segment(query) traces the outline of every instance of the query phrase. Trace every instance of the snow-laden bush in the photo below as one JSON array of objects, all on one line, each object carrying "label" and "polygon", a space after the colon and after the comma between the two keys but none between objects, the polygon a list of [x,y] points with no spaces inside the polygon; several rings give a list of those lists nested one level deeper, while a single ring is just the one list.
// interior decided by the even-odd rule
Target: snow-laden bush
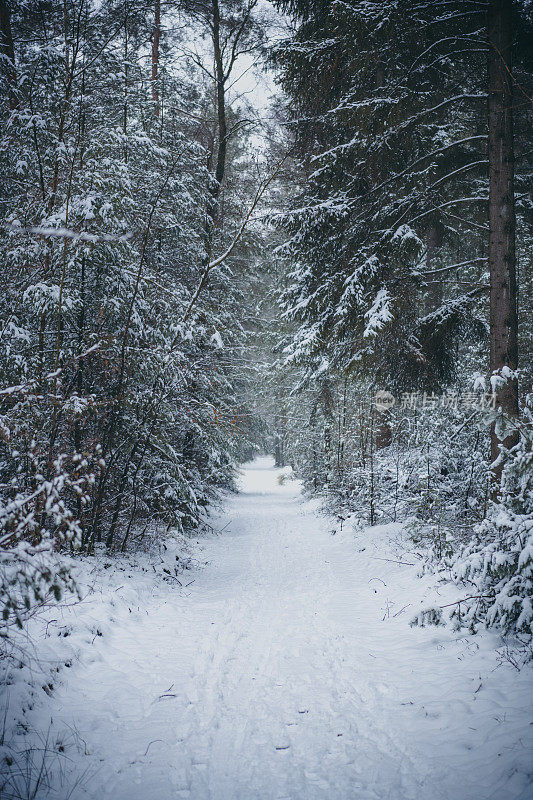
[{"label": "snow-laden bush", "polygon": [[277,478],[279,485],[284,485],[288,482],[294,480],[294,471],[291,466],[287,466],[280,471]]},{"label": "snow-laden bush", "polygon": [[455,607],[451,615],[459,624],[473,626],[482,621],[488,627],[496,625],[507,631],[529,634],[533,633],[533,607],[531,599],[533,595],[533,514],[515,514],[499,504],[490,516],[478,528],[475,539],[458,555],[452,569],[452,576],[459,582],[468,582],[476,586],[476,597]]},{"label": "snow-laden bush", "polygon": [[[75,591],[68,558],[61,552],[68,543],[74,549],[82,537],[79,522],[69,505],[73,499],[85,502],[87,487],[92,483],[93,475],[89,472],[87,460],[78,455],[58,457],[53,464],[53,471],[50,477],[44,477],[36,444],[32,441],[26,452],[12,451],[10,455],[14,461],[24,461],[26,468],[24,474],[20,468],[17,473],[23,476],[22,480],[11,482],[0,498],[0,636],[6,638],[12,625],[21,628],[37,607],[50,600],[59,600],[65,590]],[[31,480],[27,481],[28,463],[30,467]]]},{"label": "snow-laden bush", "polygon": [[457,556],[452,564],[452,576],[458,581],[473,584],[479,597],[464,607],[457,606],[451,615],[459,622],[473,626],[482,620],[488,627],[498,625],[506,631],[528,634],[533,634],[533,431],[524,425],[520,427],[520,440],[509,452],[504,454],[506,461],[502,478],[502,497],[500,502],[495,503],[488,517],[477,527],[474,539]]},{"label": "snow-laden bush", "polygon": [[[467,597],[445,609],[458,627],[467,626],[473,631],[481,624],[487,627],[497,627],[507,633],[531,636],[533,631],[533,433],[530,407],[526,407],[523,421],[516,424],[520,438],[516,445],[507,451],[502,448],[503,469],[500,500],[494,502],[486,518],[476,526],[473,538],[448,561],[452,577],[458,584],[468,587]],[[443,618],[442,609],[428,609],[412,624],[438,624]]]}]

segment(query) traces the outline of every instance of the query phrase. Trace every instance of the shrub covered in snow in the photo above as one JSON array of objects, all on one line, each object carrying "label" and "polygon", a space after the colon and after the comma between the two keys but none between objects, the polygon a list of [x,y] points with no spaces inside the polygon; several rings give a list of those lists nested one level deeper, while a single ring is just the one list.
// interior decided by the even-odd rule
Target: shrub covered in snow
[{"label": "shrub covered in snow", "polygon": [[500,500],[493,503],[487,517],[476,526],[472,539],[447,561],[453,580],[469,588],[466,598],[447,608],[428,609],[413,620],[413,624],[438,624],[444,619],[443,610],[449,611],[449,617],[459,627],[468,626],[473,632],[481,624],[490,627],[496,626],[508,633],[531,636],[533,632],[533,433],[531,426],[531,410],[526,406],[524,421],[517,424],[520,440],[508,451],[502,450],[503,468]]},{"label": "shrub covered in snow", "polygon": [[501,504],[497,504],[491,515],[478,527],[475,538],[456,558],[451,572],[456,580],[473,584],[476,588],[476,598],[454,607],[451,616],[460,624],[467,624],[472,627],[482,620],[488,627],[499,624],[504,630],[532,634],[533,612],[532,599],[533,593],[533,514],[516,514]]},{"label": "shrub covered in snow", "polygon": [[277,480],[280,485],[284,485],[289,481],[294,480],[294,472],[292,467],[289,466],[284,468],[279,472]]},{"label": "shrub covered in snow", "polygon": [[477,528],[475,538],[458,555],[452,565],[452,574],[456,580],[473,583],[480,597],[460,612],[458,607],[452,614],[457,621],[474,626],[480,620],[488,626],[497,625],[508,631],[532,635],[533,612],[533,431],[530,425],[530,412],[526,408],[526,421],[519,426],[520,440],[510,451],[502,453],[505,463],[502,478],[502,500],[494,504],[491,513]]},{"label": "shrub covered in snow", "polygon": [[4,485],[0,498],[0,636],[5,638],[13,624],[20,628],[37,607],[50,600],[59,600],[65,590],[75,591],[68,558],[63,551],[67,545],[74,549],[80,543],[81,531],[79,521],[71,508],[73,502],[85,503],[87,488],[95,481],[87,460],[80,455],[61,456],[54,461],[47,476],[47,468],[37,444],[33,439],[25,451],[9,448],[5,456],[18,466],[15,471],[16,477]]}]

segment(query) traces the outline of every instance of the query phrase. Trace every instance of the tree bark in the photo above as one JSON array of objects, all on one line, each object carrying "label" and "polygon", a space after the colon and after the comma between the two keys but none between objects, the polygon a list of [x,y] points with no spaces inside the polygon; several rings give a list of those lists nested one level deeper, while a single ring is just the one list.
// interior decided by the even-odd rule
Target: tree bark
[{"label": "tree bark", "polygon": [[376,414],[375,429],[375,450],[378,451],[390,446],[392,439],[392,431],[390,423],[390,417],[388,412],[381,413],[377,410]]},{"label": "tree bark", "polygon": [[[436,256],[442,246],[443,240],[443,228],[440,222],[435,219],[431,221],[426,233],[426,247],[427,247],[425,268],[429,272],[434,269]],[[426,301],[426,313],[430,313],[437,310],[442,305],[443,291],[443,278],[438,274],[430,275]]]},{"label": "tree bark", "polygon": [[215,182],[212,192],[212,214],[213,222],[216,217],[222,183],[225,172],[227,148],[227,124],[225,102],[225,76],[220,34],[220,10],[218,0],[212,0],[212,20],[213,24],[212,33],[214,55],[217,111],[218,133],[218,146],[215,173]]},{"label": "tree bark", "polygon": [[[516,261],[515,250],[513,108],[512,51],[513,38],[512,23],[512,0],[489,0],[487,19],[488,53],[488,149],[489,171],[489,232],[488,255],[490,278],[490,368],[491,374],[505,367],[516,371],[518,360]],[[518,384],[513,378],[497,391],[497,405],[507,417],[518,417]],[[491,462],[496,461],[500,450],[500,441],[493,426],[491,430]],[[496,488],[501,480],[501,465],[493,467],[493,483]],[[511,434],[501,442],[506,447],[512,446],[517,439]]]},{"label": "tree bark", "polygon": [[11,13],[7,0],[0,0],[0,53],[3,57],[10,108],[13,110],[17,104],[17,99],[15,90],[16,80],[16,72],[14,46],[13,42],[11,24]]},{"label": "tree bark", "polygon": [[159,54],[161,30],[161,11],[160,0],[154,0],[154,24],[152,38],[152,67],[151,76],[152,98],[155,116],[159,118],[160,112],[160,102],[158,85],[159,67]]}]

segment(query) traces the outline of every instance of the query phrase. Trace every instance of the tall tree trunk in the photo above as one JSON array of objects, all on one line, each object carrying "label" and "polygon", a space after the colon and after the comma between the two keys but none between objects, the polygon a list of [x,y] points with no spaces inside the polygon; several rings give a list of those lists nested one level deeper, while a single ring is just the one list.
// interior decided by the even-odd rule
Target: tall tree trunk
[{"label": "tall tree trunk", "polygon": [[[443,229],[441,224],[437,219],[433,219],[428,228],[426,234],[426,270],[430,273],[435,267],[435,260],[443,242]],[[438,274],[429,274],[429,280],[426,301],[426,313],[430,313],[437,310],[442,305],[443,291],[443,278]]]},{"label": "tall tree trunk", "polygon": [[[490,366],[491,374],[505,367],[516,371],[518,358],[517,325],[517,300],[515,238],[514,177],[512,52],[513,37],[512,26],[512,0],[489,0],[487,19],[488,50],[488,128],[489,190],[489,234],[488,255],[490,275]],[[497,405],[508,417],[518,416],[518,386],[516,380],[510,380],[497,391]],[[500,441],[493,426],[491,433],[491,461],[498,458]],[[493,468],[493,481],[496,494],[501,475],[501,465]],[[501,442],[507,447],[512,446],[516,440],[512,434]]]},{"label": "tall tree trunk", "polygon": [[218,0],[212,0],[212,34],[214,53],[218,129],[218,147],[215,174],[215,183],[212,193],[213,206],[212,217],[216,216],[221,187],[225,172],[227,147],[227,124],[225,102],[225,76],[221,41],[220,36],[220,10]]},{"label": "tall tree trunk", "polygon": [[129,5],[127,0],[124,2],[124,91],[123,118],[122,123],[124,142],[124,162],[128,164],[128,143],[127,138],[129,107],[128,109],[129,66],[128,57],[129,59],[128,44],[128,26],[129,22],[128,18],[129,12]]},{"label": "tall tree trunk", "polygon": [[274,439],[274,449],[275,467],[279,468],[284,466],[281,442],[281,438],[279,432],[276,432]]},{"label": "tall tree trunk", "polygon": [[392,431],[390,423],[390,414],[386,411],[381,413],[376,409],[375,432],[375,450],[377,451],[388,447],[392,441]]},{"label": "tall tree trunk", "polygon": [[152,98],[155,116],[159,118],[160,112],[160,102],[158,86],[159,64],[159,53],[161,29],[161,11],[160,0],[154,0],[154,24],[152,38],[152,69],[151,76]]},{"label": "tall tree trunk", "polygon": [[375,483],[374,460],[374,407],[372,403],[370,410],[370,421],[369,444],[369,459],[370,481],[370,496],[369,523],[372,527],[375,523],[376,516],[375,511]]},{"label": "tall tree trunk", "polygon": [[9,97],[10,108],[13,109],[17,106],[16,90],[16,73],[14,48],[11,25],[11,13],[7,0],[0,0],[0,54],[3,58],[4,64],[4,69]]}]

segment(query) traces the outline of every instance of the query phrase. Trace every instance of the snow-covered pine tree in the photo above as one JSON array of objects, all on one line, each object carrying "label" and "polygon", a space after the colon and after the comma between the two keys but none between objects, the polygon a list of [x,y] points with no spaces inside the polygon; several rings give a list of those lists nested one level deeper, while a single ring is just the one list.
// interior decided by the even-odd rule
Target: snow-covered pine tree
[{"label": "snow-covered pine tree", "polygon": [[[226,108],[233,135],[227,147],[225,177],[219,188],[224,204],[215,236],[205,237],[214,182],[212,157],[202,134],[211,126],[217,141],[217,116],[210,83],[198,65],[185,58],[176,7],[134,2],[91,3],[69,0],[60,6],[29,1],[2,5],[3,33],[8,21],[13,46],[4,47],[2,67],[10,76],[2,92],[2,222],[5,233],[0,246],[5,267],[0,304],[2,346],[0,368],[2,387],[15,387],[1,395],[5,429],[1,462],[3,500],[8,504],[39,482],[62,489],[61,499],[76,525],[76,545],[91,552],[99,541],[114,549],[126,546],[140,521],[183,529],[197,524],[203,509],[219,488],[231,486],[236,455],[245,448],[235,438],[237,408],[243,401],[242,381],[227,356],[243,345],[246,296],[242,289],[256,240],[245,233],[199,293],[205,265],[231,243],[258,186],[243,165],[246,140],[238,109]],[[82,496],[75,488],[80,462],[95,468]],[[149,55],[155,25],[159,27],[158,47]],[[198,26],[198,19],[184,15],[190,30]],[[66,477],[55,483],[59,462]]]},{"label": "snow-covered pine tree", "polygon": [[[296,326],[288,345],[289,361],[299,365],[314,400],[300,399],[300,408],[312,409],[309,418],[314,424],[320,408],[320,431],[294,447],[306,465],[303,473],[314,488],[326,488],[338,507],[363,503],[372,522],[378,505],[383,518],[396,518],[405,498],[410,514],[416,509],[419,523],[430,523],[435,549],[442,555],[451,546],[443,532],[452,528],[455,536],[468,539],[471,523],[487,512],[488,435],[485,418],[446,401],[441,408],[432,393],[470,391],[475,372],[488,373],[489,281],[487,271],[488,218],[487,53],[486,6],[469,2],[311,3],[297,1],[278,4],[293,16],[294,34],[278,46],[274,55],[288,99],[287,118],[295,140],[301,190],[285,212],[283,223],[288,234],[284,251],[289,269],[283,305]],[[517,106],[517,185],[523,186],[527,175],[528,73],[524,34],[532,25],[525,4],[516,3],[513,82],[525,101]],[[390,389],[399,398],[414,389],[431,398],[423,415],[406,403],[381,419],[367,399],[378,388]],[[327,480],[329,410],[337,405],[338,449],[349,461],[348,481],[345,470]],[[518,194],[520,249],[526,258],[528,199]],[[333,380],[333,402],[322,399]],[[346,394],[351,428],[346,426]]]}]

